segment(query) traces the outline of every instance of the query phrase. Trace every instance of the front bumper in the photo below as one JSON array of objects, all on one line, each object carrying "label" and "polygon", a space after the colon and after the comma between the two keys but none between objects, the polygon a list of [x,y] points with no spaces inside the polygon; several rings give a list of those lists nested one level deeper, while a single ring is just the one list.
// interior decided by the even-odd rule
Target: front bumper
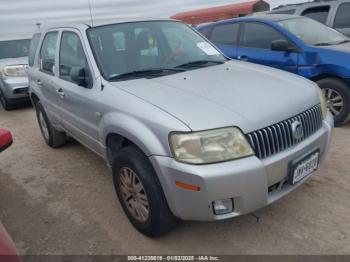
[{"label": "front bumper", "polygon": [[0,87],[2,92],[8,100],[29,100],[29,87],[28,78],[26,77],[8,77],[4,78],[0,78],[1,83]]},{"label": "front bumper", "polygon": [[[180,163],[172,158],[157,156],[151,156],[150,159],[157,173],[170,208],[174,215],[184,220],[210,221],[230,218],[252,212],[270,204],[284,196],[295,189],[306,181],[311,175],[301,181],[293,186],[285,182],[287,179],[289,163],[301,156],[316,149],[320,150],[321,158],[321,162],[324,158],[329,148],[332,135],[333,125],[333,118],[329,112],[321,128],[314,134],[299,144],[280,153],[272,156],[266,159],[261,160],[254,156],[233,161],[208,165],[191,165]],[[234,212],[222,215],[214,215],[212,207],[212,201],[228,198],[233,198],[234,202]],[[193,185],[200,186],[200,191],[191,191],[174,186],[177,181]]]}]

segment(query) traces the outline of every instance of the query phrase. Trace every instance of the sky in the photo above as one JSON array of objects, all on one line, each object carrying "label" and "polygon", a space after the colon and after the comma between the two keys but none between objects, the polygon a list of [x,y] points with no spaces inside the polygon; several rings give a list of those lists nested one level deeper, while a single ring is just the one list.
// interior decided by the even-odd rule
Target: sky
[{"label": "sky", "polygon": [[[86,20],[90,18],[89,0],[0,0],[0,40],[6,40],[20,38],[31,38],[32,35],[36,28],[35,24],[39,22],[43,24],[80,21]],[[171,16],[179,12],[187,11],[216,6],[244,2],[244,0],[90,0],[93,19],[106,18],[149,17],[162,18]],[[267,0],[272,8],[283,4],[303,2],[308,0]]]}]

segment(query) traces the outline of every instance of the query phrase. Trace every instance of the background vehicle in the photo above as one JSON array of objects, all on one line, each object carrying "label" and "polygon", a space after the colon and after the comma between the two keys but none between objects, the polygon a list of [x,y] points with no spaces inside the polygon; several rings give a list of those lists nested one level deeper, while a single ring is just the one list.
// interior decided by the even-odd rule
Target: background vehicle
[{"label": "background vehicle", "polygon": [[12,137],[11,133],[7,130],[2,128],[0,128],[0,152],[1,152],[8,148],[12,143]]},{"label": "background vehicle", "polygon": [[23,40],[18,40],[0,41],[0,101],[5,110],[10,110],[16,107],[16,105],[26,102],[29,102],[28,89],[28,79],[25,71],[28,65],[28,60],[29,46],[30,40],[25,39]]},{"label": "background vehicle", "polygon": [[335,117],[335,124],[344,124],[350,117],[350,39],[334,30],[318,22],[305,17],[285,15],[266,15],[264,16],[256,16],[223,21],[215,23],[199,26],[198,30],[206,35],[206,37],[214,43],[230,58],[266,65],[291,72],[313,80],[323,89],[331,111]]},{"label": "background vehicle", "polygon": [[114,23],[108,22],[91,25],[82,24],[42,29],[32,39],[41,37],[33,64],[28,70],[30,85],[30,95],[37,112],[38,123],[45,141],[49,146],[56,148],[65,145],[67,133],[101,156],[112,168],[115,188],[122,207],[132,224],[141,232],[149,236],[155,236],[169,231],[176,223],[176,218],[200,221],[226,219],[248,213],[274,202],[292,191],[309,178],[326,155],[332,134],[333,120],[320,89],[315,84],[304,78],[278,70],[238,61],[230,61],[193,28],[181,22],[170,20],[137,20]]},{"label": "background vehicle", "polygon": [[320,0],[318,1],[310,2],[299,4],[290,5],[286,5],[278,7],[267,13],[274,14],[280,14],[299,15],[308,17],[316,20],[322,23],[339,31],[348,36],[350,36],[350,0]]}]

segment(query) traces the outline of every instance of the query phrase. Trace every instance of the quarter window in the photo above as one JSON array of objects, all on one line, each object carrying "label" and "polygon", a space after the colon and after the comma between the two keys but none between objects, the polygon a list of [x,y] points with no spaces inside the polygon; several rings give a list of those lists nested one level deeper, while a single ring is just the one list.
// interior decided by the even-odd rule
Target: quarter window
[{"label": "quarter window", "polygon": [[70,72],[73,67],[82,67],[86,69],[88,68],[86,58],[81,41],[79,37],[76,33],[72,32],[63,32],[61,42],[60,49],[60,53],[59,68],[60,78],[68,81],[73,82],[70,76]]},{"label": "quarter window", "polygon": [[326,24],[330,9],[330,7],[328,6],[321,6],[323,7],[318,7],[306,9],[302,14],[302,16],[305,16],[315,20],[324,24]]},{"label": "quarter window", "polygon": [[212,31],[210,39],[213,43],[218,44],[233,45],[237,45],[237,41],[239,30],[239,24],[223,24],[221,25],[217,25]]},{"label": "quarter window", "polygon": [[257,23],[246,23],[245,25],[243,41],[242,46],[245,47],[255,48],[266,49],[270,50],[271,48],[272,42],[276,40],[284,40],[288,41],[283,35],[271,27],[263,24]]},{"label": "quarter window", "polygon": [[341,4],[338,9],[338,11],[335,19],[334,26],[336,28],[342,29],[343,28],[350,28],[350,15],[349,17],[350,11],[350,3],[344,3],[346,4]]},{"label": "quarter window", "polygon": [[55,56],[57,43],[58,32],[50,32],[45,35],[40,53],[40,70],[46,73],[51,74],[53,75],[54,71],[55,60]]},{"label": "quarter window", "polygon": [[41,35],[42,34],[37,33],[36,35],[35,33],[30,43],[29,54],[28,61],[29,59],[29,66],[33,66],[35,58],[36,52],[39,42]]}]

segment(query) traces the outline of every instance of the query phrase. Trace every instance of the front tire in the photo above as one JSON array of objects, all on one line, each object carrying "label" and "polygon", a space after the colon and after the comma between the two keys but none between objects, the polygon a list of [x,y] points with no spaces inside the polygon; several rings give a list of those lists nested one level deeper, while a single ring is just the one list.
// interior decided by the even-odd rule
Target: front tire
[{"label": "front tire", "polygon": [[112,163],[113,177],[115,189],[122,207],[128,218],[135,228],[142,233],[150,237],[155,237],[168,232],[176,225],[176,219],[169,209],[168,205],[159,181],[153,168],[147,157],[135,146],[129,146],[120,150],[113,158]]},{"label": "front tire", "polygon": [[344,82],[339,79],[333,78],[328,78],[317,81],[317,83],[322,90],[324,94],[328,104],[330,110],[334,117],[335,125],[339,126],[346,123],[349,119],[350,115],[350,87],[345,84]]},{"label": "front tire", "polygon": [[67,141],[67,137],[65,133],[63,132],[57,131],[51,124],[43,107],[40,102],[39,100],[35,105],[36,113],[39,126],[44,139],[47,144],[48,145],[53,148],[57,148],[63,146]]},{"label": "front tire", "polygon": [[14,108],[14,107],[5,96],[0,90],[0,102],[3,108],[7,111],[13,110]]}]

